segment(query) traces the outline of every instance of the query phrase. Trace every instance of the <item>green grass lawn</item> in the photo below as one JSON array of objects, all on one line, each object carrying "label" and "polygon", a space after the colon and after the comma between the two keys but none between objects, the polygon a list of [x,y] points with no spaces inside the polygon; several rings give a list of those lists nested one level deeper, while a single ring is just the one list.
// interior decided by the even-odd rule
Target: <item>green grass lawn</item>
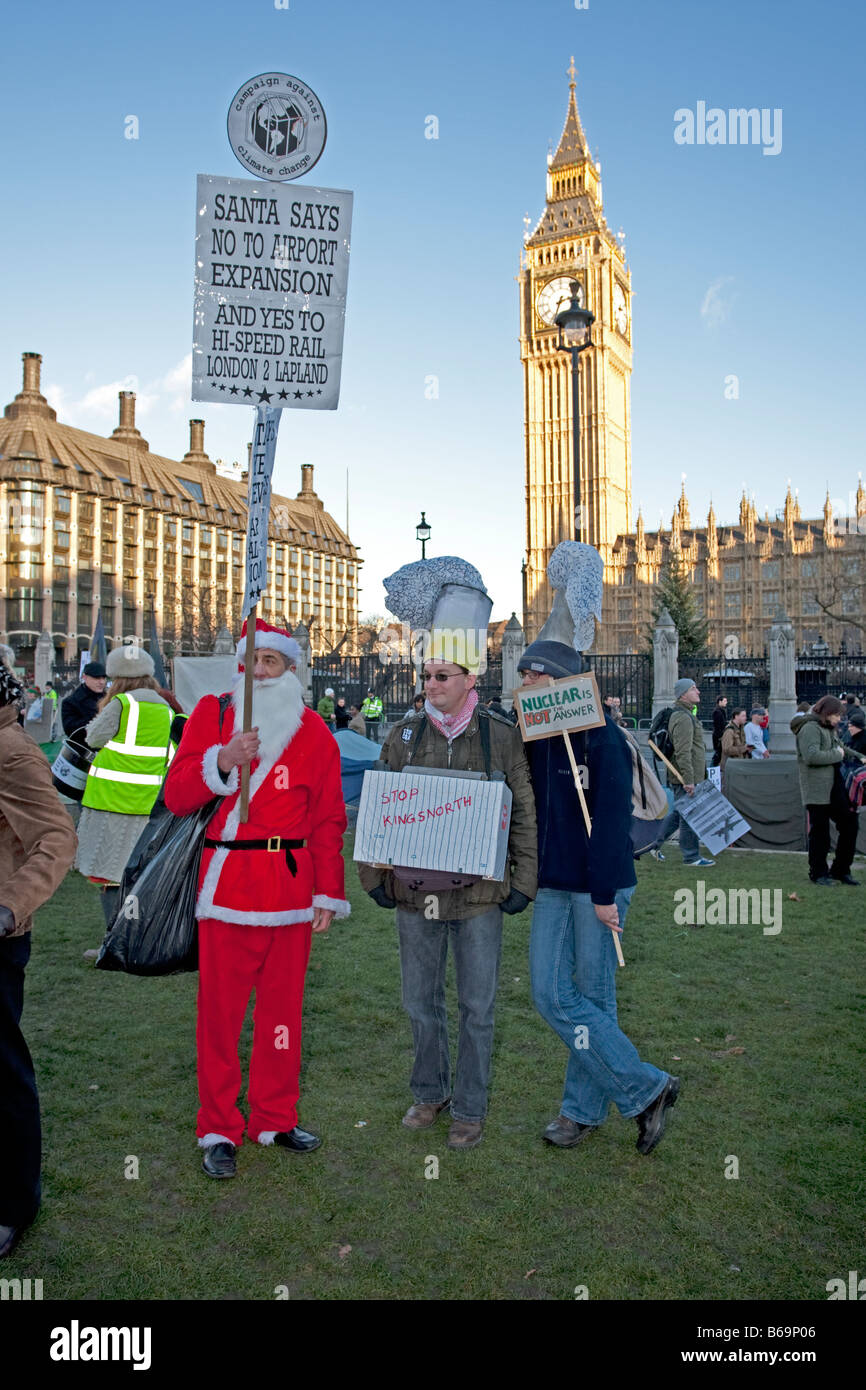
[{"label": "green grass lawn", "polygon": [[572,1299],[579,1284],[595,1299],[826,1299],[826,1280],[862,1266],[862,960],[865,889],[817,889],[808,884],[805,857],[728,852],[702,874],[708,886],[781,888],[784,913],[781,933],[765,937],[760,925],[684,927],[674,923],[674,890],[697,880],[673,848],[665,865],[644,861],[623,941],[626,965],[618,980],[621,1023],[646,1059],[682,1077],[682,1091],[662,1144],[648,1159],[635,1152],[636,1125],[613,1112],[603,1130],[573,1151],[551,1150],[538,1136],[559,1107],[566,1050],[533,1010],[528,987],[528,915],[506,919],[490,1112],[481,1147],[457,1154],[446,1148],[447,1121],[417,1134],[402,1128],[411,1062],[409,1026],[401,1008],[394,920],[362,895],[350,862],[347,879],[354,915],[314,942],[307,988],[300,1123],[323,1135],[323,1147],[308,1158],[244,1144],[236,1181],[217,1183],[202,1175],[195,1140],[195,975],[150,981],[97,971],[81,955],[102,938],[97,892],[74,873],[38,916],[23,1019],[37,1067],[45,1130],[43,1211],[4,1274],[44,1279],[44,1298],[273,1299],[281,1285],[292,1299]]}]

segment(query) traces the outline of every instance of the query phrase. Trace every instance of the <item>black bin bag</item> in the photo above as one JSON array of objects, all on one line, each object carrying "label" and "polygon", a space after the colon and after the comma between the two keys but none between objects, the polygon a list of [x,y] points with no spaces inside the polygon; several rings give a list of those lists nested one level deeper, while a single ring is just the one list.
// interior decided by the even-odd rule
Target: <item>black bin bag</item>
[{"label": "black bin bag", "polygon": [[128,862],[120,887],[118,912],[108,931],[96,962],[97,968],[145,976],[165,975],[196,970],[198,965],[197,923],[195,916],[200,860],[207,827],[217,804],[213,802],[189,816],[162,815],[145,827]]}]

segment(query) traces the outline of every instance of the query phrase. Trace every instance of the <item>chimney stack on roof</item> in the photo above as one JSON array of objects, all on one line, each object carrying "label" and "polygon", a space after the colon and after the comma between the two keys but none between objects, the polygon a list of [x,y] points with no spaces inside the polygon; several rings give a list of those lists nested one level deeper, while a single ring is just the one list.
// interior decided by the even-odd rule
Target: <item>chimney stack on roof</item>
[{"label": "chimney stack on roof", "polygon": [[183,462],[194,464],[198,469],[213,473],[217,472],[216,467],[209,458],[204,449],[204,436],[205,422],[200,419],[191,419],[189,423],[190,437],[189,449],[183,458]]},{"label": "chimney stack on roof", "polygon": [[136,394],[132,391],[120,391],[119,396],[119,424],[113,431],[111,437],[147,451],[149,446],[135,425],[135,408]]},{"label": "chimney stack on roof", "polygon": [[56,413],[48,404],[46,399],[41,393],[41,354],[25,351],[22,355],[23,367],[23,379],[22,390],[15,397],[13,402],[5,408],[4,414],[6,418],[13,419],[25,412],[43,416],[56,421]]},{"label": "chimney stack on roof", "polygon": [[301,467],[302,479],[302,488],[297,496],[299,500],[309,503],[323,510],[323,504],[315,492],[313,486],[314,465],[304,463]]}]

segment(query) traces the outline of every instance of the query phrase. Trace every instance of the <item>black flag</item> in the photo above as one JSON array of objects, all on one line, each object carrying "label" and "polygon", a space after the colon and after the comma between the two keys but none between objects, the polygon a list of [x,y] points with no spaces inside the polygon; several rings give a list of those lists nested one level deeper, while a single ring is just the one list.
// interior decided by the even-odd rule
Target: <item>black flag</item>
[{"label": "black flag", "polygon": [[149,644],[150,654],[154,663],[154,677],[159,685],[163,688],[167,688],[167,680],[162,658],[157,631],[155,611],[153,600],[151,598],[151,615]]}]

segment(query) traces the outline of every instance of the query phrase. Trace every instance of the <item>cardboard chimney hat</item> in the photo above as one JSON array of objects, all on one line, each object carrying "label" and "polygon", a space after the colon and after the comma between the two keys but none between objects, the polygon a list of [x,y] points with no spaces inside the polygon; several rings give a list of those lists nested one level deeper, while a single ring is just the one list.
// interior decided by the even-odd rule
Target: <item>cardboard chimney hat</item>
[{"label": "cardboard chimney hat", "polygon": [[407,624],[414,633],[423,632],[424,639],[416,649],[417,659],[453,663],[476,675],[487,668],[487,632],[492,604],[480,574],[475,567],[459,557],[445,556],[406,564],[384,580],[387,607],[400,621]]}]

